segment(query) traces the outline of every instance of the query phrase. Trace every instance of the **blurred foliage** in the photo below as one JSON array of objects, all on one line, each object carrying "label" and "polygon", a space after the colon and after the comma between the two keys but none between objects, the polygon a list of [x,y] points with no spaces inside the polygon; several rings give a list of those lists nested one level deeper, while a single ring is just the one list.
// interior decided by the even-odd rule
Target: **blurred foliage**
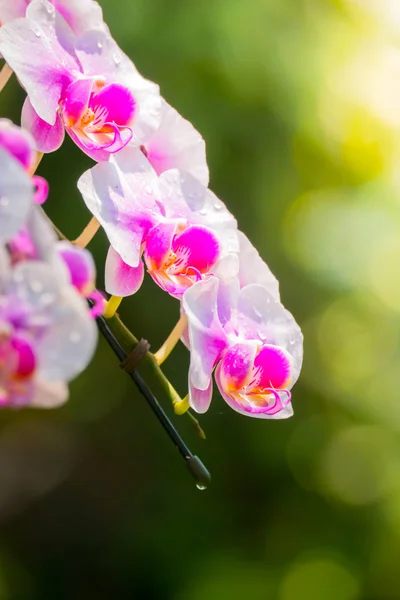
[{"label": "blurred foliage", "polygon": [[[161,429],[103,341],[89,370],[71,385],[71,400],[64,408],[50,413],[1,413],[0,422],[0,600],[77,600],[121,598],[176,600],[397,600],[400,596],[400,408],[398,388],[400,314],[400,176],[400,4],[392,0],[102,0],[105,17],[117,41],[146,76],[160,83],[162,94],[202,132],[207,142],[212,188],[226,202],[281,282],[282,300],[305,330],[305,368],[293,395],[295,416],[287,422],[249,420],[231,411],[216,394],[210,411],[201,419],[208,441],[198,440],[183,418],[173,417],[192,449],[202,457],[214,476],[210,489],[199,493]],[[50,180],[49,213],[69,237],[77,236],[89,217],[76,189],[76,179],[91,163],[68,139],[60,151],[45,158],[39,172]],[[148,280],[138,295],[124,302],[120,312],[137,336],[145,336],[157,349],[177,319],[178,305]],[[167,374],[183,394],[186,388],[188,356],[180,346],[165,365]],[[1,114],[18,121],[24,94],[13,79],[1,96]],[[100,285],[107,242],[101,233],[90,246],[97,258]]]}]

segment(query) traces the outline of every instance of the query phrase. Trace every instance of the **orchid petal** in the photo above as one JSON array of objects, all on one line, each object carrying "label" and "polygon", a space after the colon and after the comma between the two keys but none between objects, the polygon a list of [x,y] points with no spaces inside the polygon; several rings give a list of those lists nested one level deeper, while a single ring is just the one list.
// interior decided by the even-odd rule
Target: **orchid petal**
[{"label": "orchid petal", "polygon": [[52,125],[40,118],[31,104],[29,97],[27,97],[22,108],[21,121],[22,127],[29,131],[32,135],[35,141],[36,147],[39,152],[48,153],[57,150],[62,144],[65,136],[64,127],[61,118],[57,112],[54,124]]},{"label": "orchid petal", "polygon": [[216,263],[219,253],[219,244],[217,239],[210,229],[200,226],[188,226],[180,235],[175,237],[172,244],[172,249],[176,256],[176,261],[170,269],[172,273],[176,270],[180,272],[187,268],[192,267],[202,273],[207,273],[212,266]]},{"label": "orchid petal", "polygon": [[57,302],[52,311],[53,324],[38,342],[37,347],[40,367],[39,372],[40,376],[47,380],[71,380],[86,367],[93,355],[97,340],[97,330],[94,321],[89,318],[86,300],[80,297],[78,293],[72,288],[67,288],[57,297]]},{"label": "orchid petal", "polygon": [[94,78],[80,78],[71,83],[68,87],[65,93],[65,98],[62,103],[62,111],[64,123],[68,127],[72,127],[80,121],[88,107],[90,97],[94,84]]},{"label": "orchid petal", "polygon": [[35,154],[35,145],[32,136],[27,132],[16,126],[10,121],[7,119],[0,119],[0,147],[4,149],[16,159],[18,160],[26,171],[31,167]]},{"label": "orchid petal", "polygon": [[23,225],[31,208],[33,200],[33,186],[31,180],[18,161],[0,147],[0,166],[2,175],[0,185],[0,240],[7,241],[13,237]]},{"label": "orchid petal", "polygon": [[280,300],[279,291],[279,283],[270,270],[267,264],[263,261],[258,252],[245,235],[245,234],[239,231],[238,235],[240,247],[239,254],[240,266],[239,273],[240,287],[244,287],[250,284],[256,283],[264,286],[276,300]]},{"label": "orchid petal", "polygon": [[140,259],[138,266],[132,267],[126,264],[112,246],[110,246],[107,256],[105,267],[105,286],[108,293],[116,296],[125,297],[136,293],[141,286],[144,278],[144,268],[143,261]]},{"label": "orchid petal", "polygon": [[131,61],[121,50],[112,38],[108,31],[99,29],[85,32],[77,38],[75,49],[85,74],[96,76],[100,73],[107,79],[111,79],[126,87],[132,95],[139,109],[133,128],[135,142],[138,146],[146,141],[158,128],[161,118],[161,101],[158,85],[142,77]]},{"label": "orchid petal", "polygon": [[120,84],[114,83],[103,87],[97,92],[92,95],[89,106],[95,113],[98,106],[107,111],[106,122],[113,122],[117,125],[122,126],[130,125],[134,117],[136,108],[136,102],[130,91],[124,86]]},{"label": "orchid petal", "polygon": [[144,257],[149,271],[164,269],[163,268],[171,251],[173,239],[176,229],[176,223],[170,222],[165,223],[161,223],[150,230],[146,237],[146,243],[144,253]]},{"label": "orchid petal", "polygon": [[148,159],[158,174],[171,169],[177,168],[188,172],[206,187],[209,181],[209,173],[206,160],[205,143],[202,137],[189,121],[184,118],[164,100],[162,100],[161,124],[152,137],[146,142],[145,147]]},{"label": "orchid petal", "polygon": [[247,286],[240,291],[238,301],[239,333],[247,339],[258,339],[265,344],[271,344],[283,348],[293,357],[292,374],[292,384],[297,378],[301,369],[303,346],[303,337],[300,329],[290,312],[285,309],[281,303],[276,300],[266,288],[257,284]]},{"label": "orchid petal", "polygon": [[234,391],[235,392],[239,391],[248,384],[253,373],[253,365],[257,350],[257,343],[238,343],[231,346],[224,354],[220,364],[220,384],[227,393]]},{"label": "orchid petal", "polygon": [[68,26],[50,3],[45,0],[33,0],[27,9],[26,18],[19,18],[7,23],[0,28],[0,51],[9,65],[16,73],[21,83],[28,93],[33,107],[39,116],[50,125],[55,124],[59,102],[63,91],[72,80],[72,72],[81,70],[71,47],[70,33]]},{"label": "orchid petal", "polygon": [[59,241],[56,246],[58,254],[66,265],[68,269],[71,283],[82,295],[87,296],[91,292],[94,287],[95,277],[96,270],[94,260],[90,252],[83,248],[77,247],[66,241]]},{"label": "orchid petal", "polygon": [[205,413],[209,408],[212,399],[213,387],[212,377],[206,390],[202,390],[198,389],[194,387],[191,381],[191,377],[189,373],[189,403],[190,407],[200,414]]},{"label": "orchid petal", "polygon": [[203,280],[196,283],[186,291],[183,297],[183,308],[188,318],[188,326],[190,346],[190,373],[193,386],[203,391],[208,388],[213,368],[221,356],[222,351],[228,346],[227,338],[218,319],[217,304],[217,299],[219,280],[211,276],[208,280]]},{"label": "orchid petal", "polygon": [[265,389],[269,388],[278,389],[282,389],[288,386],[291,380],[291,357],[287,352],[278,346],[268,345],[264,345],[260,350],[254,360],[254,369],[253,380],[251,384],[254,388]]},{"label": "orchid petal", "polygon": [[[283,405],[282,403],[283,408],[279,412],[272,414],[268,414],[268,406],[263,408],[251,407],[249,403],[241,402],[230,395],[226,392],[221,382],[221,365],[218,365],[215,372],[215,380],[222,397],[229,406],[235,411],[243,415],[260,419],[283,419],[291,417],[293,414],[293,410],[291,404]],[[270,395],[274,396],[272,391]],[[276,403],[274,399],[273,404]]]},{"label": "orchid petal", "polygon": [[83,174],[78,181],[78,187],[88,208],[103,227],[112,246],[121,257],[124,262],[133,267],[137,267],[140,261],[141,253],[141,247],[144,237],[154,224],[154,219],[133,197],[126,182],[112,162],[100,163]]},{"label": "orchid petal", "polygon": [[40,376],[35,379],[34,392],[30,401],[30,405],[37,408],[49,409],[56,408],[64,404],[68,398],[68,387],[64,381],[49,381],[43,380]]}]

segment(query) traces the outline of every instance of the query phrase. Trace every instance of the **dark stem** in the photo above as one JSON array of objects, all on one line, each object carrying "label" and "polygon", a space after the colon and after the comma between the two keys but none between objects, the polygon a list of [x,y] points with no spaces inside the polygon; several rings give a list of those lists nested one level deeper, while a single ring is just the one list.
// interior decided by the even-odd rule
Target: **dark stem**
[{"label": "dark stem", "polygon": [[[205,489],[209,485],[211,478],[209,472],[197,456],[193,455],[188,447],[179,434],[167,415],[150,389],[137,371],[133,370],[128,374],[135,384],[157,417],[166,432],[177,448],[184,459],[191,474],[196,479],[197,485],[200,489]],[[96,319],[99,330],[120,361],[123,362],[127,356],[126,352],[114,335],[104,317],[99,317]]]}]

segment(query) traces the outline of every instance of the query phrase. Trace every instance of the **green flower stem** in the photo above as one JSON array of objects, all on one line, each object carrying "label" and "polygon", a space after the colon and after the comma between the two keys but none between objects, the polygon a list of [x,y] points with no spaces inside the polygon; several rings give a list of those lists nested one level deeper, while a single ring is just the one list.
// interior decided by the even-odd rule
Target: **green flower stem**
[{"label": "green flower stem", "polygon": [[[144,356],[142,361],[146,366],[163,391],[170,399],[173,405],[183,402],[181,398],[161,369],[154,356],[151,352],[147,352]],[[106,320],[110,329],[124,350],[127,354],[133,350],[139,343],[137,339],[116,314],[111,318]],[[205,434],[196,418],[188,410],[185,414],[200,437],[205,439]]]}]

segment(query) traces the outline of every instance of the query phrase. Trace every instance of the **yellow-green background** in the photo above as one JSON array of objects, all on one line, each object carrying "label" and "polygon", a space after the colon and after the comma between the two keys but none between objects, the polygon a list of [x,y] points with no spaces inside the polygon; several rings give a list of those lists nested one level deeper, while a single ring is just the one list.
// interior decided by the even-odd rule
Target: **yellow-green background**
[{"label": "yellow-green background", "polygon": [[[197,439],[184,419],[172,416],[193,451],[199,454],[212,472],[213,484],[206,492],[197,491],[180,458],[129,379],[119,369],[113,356],[103,341],[90,368],[71,385],[71,402],[55,412],[2,413],[0,417],[0,600],[84,600],[126,599],[155,600],[379,600],[400,598],[400,400],[399,396],[400,222],[400,8],[394,0],[103,0],[104,15],[115,37],[143,74],[159,83],[163,96],[201,131],[207,142],[212,189],[223,199],[279,279],[283,301],[305,331],[305,359],[303,373],[293,392],[294,417],[287,422],[253,420],[231,412],[216,392],[211,410],[201,419],[208,441]],[[67,140],[60,151],[45,158],[38,172],[50,181],[49,213],[70,238],[77,235],[89,217],[76,189],[76,179],[92,162]],[[137,336],[146,337],[156,349],[178,318],[178,304],[148,280],[138,294],[122,303],[121,313]],[[165,370],[182,395],[186,390],[188,355],[180,346],[166,364]],[[0,97],[1,114],[18,122],[23,95],[14,78]],[[102,284],[106,240],[101,233],[92,244]]]}]

